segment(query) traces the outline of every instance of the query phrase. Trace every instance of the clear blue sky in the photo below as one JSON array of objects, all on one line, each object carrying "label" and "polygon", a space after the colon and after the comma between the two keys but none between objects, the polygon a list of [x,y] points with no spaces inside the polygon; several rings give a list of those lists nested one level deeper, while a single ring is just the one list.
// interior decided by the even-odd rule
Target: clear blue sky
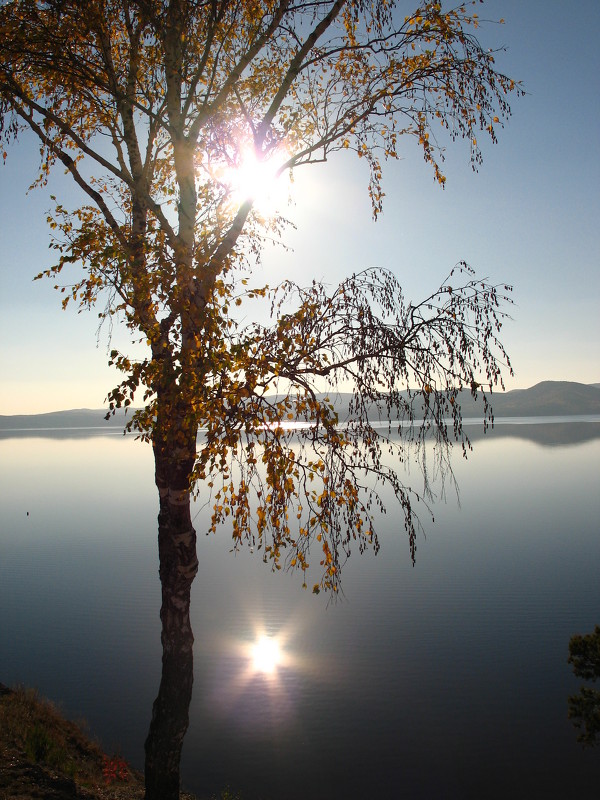
[{"label": "clear blue sky", "polygon": [[[477,175],[470,172],[468,148],[461,142],[448,151],[446,164],[447,186],[441,191],[412,141],[403,146],[403,161],[389,165],[383,177],[387,201],[380,221],[372,223],[363,164],[347,154],[331,163],[298,171],[296,205],[291,215],[299,228],[287,238],[294,252],[268,251],[262,268],[266,282],[289,277],[304,283],[315,277],[335,283],[351,272],[376,264],[398,273],[409,299],[417,300],[434,289],[456,262],[464,258],[483,276],[514,285],[515,308],[503,335],[517,373],[507,388],[527,387],[543,379],[600,382],[600,59],[600,0],[581,0],[576,5],[563,0],[489,0],[479,10],[481,18],[506,19],[504,26],[484,26],[479,35],[484,45],[492,47],[507,45],[508,53],[498,58],[499,67],[523,83],[529,95],[513,102],[513,114],[497,145],[485,144],[484,163]],[[6,165],[0,168],[0,414],[44,412],[64,408],[99,407],[118,376],[107,367],[106,334],[97,339],[94,315],[60,311],[60,297],[47,282],[31,282],[34,274],[53,263],[44,213],[50,206],[46,192],[25,193],[36,172],[39,151],[30,138],[11,148]],[[68,185],[61,177],[51,187],[59,195]]]}]

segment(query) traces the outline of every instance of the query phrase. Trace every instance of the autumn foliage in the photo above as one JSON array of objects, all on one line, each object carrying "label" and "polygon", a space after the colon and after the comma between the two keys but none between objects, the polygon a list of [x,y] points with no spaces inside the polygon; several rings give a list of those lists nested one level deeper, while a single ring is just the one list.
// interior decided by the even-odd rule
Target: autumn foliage
[{"label": "autumn foliage", "polygon": [[[497,339],[507,292],[473,279],[463,266],[427,300],[415,305],[405,302],[394,275],[375,269],[353,276],[332,291],[319,284],[247,288],[248,270],[258,260],[265,238],[281,236],[286,221],[279,215],[265,219],[250,197],[236,198],[227,178],[249,151],[282,174],[348,149],[369,164],[369,192],[375,217],[382,210],[384,161],[397,157],[400,137],[412,137],[443,186],[443,145],[448,137],[466,139],[474,168],[481,162],[480,136],[493,139],[509,112],[508,95],[520,88],[495,69],[494,54],[478,44],[476,2],[448,8],[429,0],[410,12],[402,2],[192,2],[188,0],[8,0],[0,10],[0,118],[5,149],[26,127],[38,136],[41,154],[40,185],[56,165],[69,172],[85,201],[74,209],[57,202],[48,222],[55,234],[56,264],[42,273],[56,280],[66,304],[97,308],[101,319],[120,318],[148,348],[143,358],[112,351],[111,361],[125,376],[109,394],[110,409],[142,403],[130,426],[154,445],[160,494],[178,503],[194,485],[212,491],[212,530],[229,517],[236,546],[249,538],[272,563],[307,571],[309,544],[317,543],[322,569],[317,586],[337,590],[340,567],[353,544],[378,547],[371,506],[375,485],[389,483],[403,508],[411,549],[415,550],[415,523],[411,495],[381,456],[383,446],[402,450],[402,440],[382,433],[368,423],[373,412],[405,421],[400,433],[419,440],[431,428],[441,443],[464,438],[456,396],[461,387],[490,387],[501,381],[500,366],[508,361]],[[355,391],[348,424],[341,427],[330,397],[341,382]],[[273,325],[238,326],[258,300],[271,303]],[[84,269],[63,284],[58,280],[72,264]],[[304,422],[292,432],[284,423]],[[205,431],[196,450],[197,429]]]},{"label": "autumn foliage", "polygon": [[[416,501],[427,500],[427,475],[420,495],[404,485],[396,468],[413,444],[422,458],[427,435],[436,438],[438,465],[448,474],[451,441],[468,448],[460,411],[460,391],[467,388],[482,401],[482,415],[491,420],[488,396],[510,365],[499,338],[510,289],[477,279],[463,263],[425,301],[408,302],[392,272],[369,269],[330,289],[323,284],[263,286],[257,269],[265,242],[283,240],[287,221],[281,213],[264,214],[251,189],[239,194],[234,176],[250,157],[280,176],[348,151],[368,166],[368,190],[375,218],[383,208],[385,163],[400,156],[400,142],[413,140],[442,188],[444,147],[457,139],[465,140],[474,170],[481,164],[481,139],[494,141],[509,113],[508,97],[522,90],[496,68],[494,54],[477,40],[479,1],[448,7],[437,1],[333,0],[0,0],[0,150],[4,160],[24,130],[38,138],[41,165],[33,185],[44,185],[55,168],[69,174],[82,200],[73,207],[58,197],[48,217],[56,263],[41,271],[63,295],[63,305],[96,310],[101,324],[125,323],[135,346],[130,353],[112,349],[110,361],[122,375],[108,395],[109,410],[137,406],[128,427],[153,446],[158,494],[163,674],[146,745],[146,797],[165,800],[179,796],[179,762],[193,682],[190,588],[199,566],[189,501],[194,490],[211,503],[210,531],[227,522],[236,548],[250,541],[274,568],[290,567],[316,590],[339,591],[342,566],[353,549],[378,548],[376,519],[390,493],[401,507],[413,559],[416,546]],[[353,392],[347,413],[335,405],[339,389]]]}]

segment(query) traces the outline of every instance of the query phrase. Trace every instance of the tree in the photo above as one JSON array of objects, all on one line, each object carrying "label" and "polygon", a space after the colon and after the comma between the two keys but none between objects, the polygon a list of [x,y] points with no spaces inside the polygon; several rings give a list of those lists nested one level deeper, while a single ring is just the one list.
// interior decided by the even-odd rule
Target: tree
[{"label": "tree", "polygon": [[[195,487],[213,497],[212,530],[228,518],[236,547],[251,539],[270,564],[308,573],[310,545],[318,550],[321,570],[313,590],[339,591],[340,570],[352,546],[378,548],[373,502],[381,504],[378,488],[389,484],[403,509],[412,556],[416,546],[415,498],[381,457],[387,446],[403,457],[406,440],[422,444],[428,431],[435,434],[445,466],[452,437],[467,447],[457,394],[465,386],[481,397],[486,418],[492,419],[486,392],[502,380],[501,369],[510,365],[498,337],[507,289],[476,280],[462,264],[425,302],[406,304],[394,275],[373,269],[350,277],[332,292],[315,282],[306,289],[286,281],[276,288],[248,284],[247,273],[268,238],[282,236],[284,217],[263,218],[251,195],[237,199],[231,176],[249,154],[282,174],[348,149],[367,162],[373,215],[382,211],[382,163],[396,157],[399,137],[413,137],[443,187],[443,147],[434,134],[467,140],[474,169],[481,161],[479,130],[492,138],[510,112],[506,97],[520,88],[495,68],[493,53],[483,49],[473,33],[479,17],[464,5],[446,10],[435,0],[423,0],[408,17],[405,2],[355,0],[64,0],[5,0],[0,7],[0,141],[6,146],[27,128],[38,137],[41,151],[40,186],[56,166],[70,174],[86,202],[69,210],[57,200],[50,218],[58,261],[42,274],[57,279],[67,265],[82,269],[73,285],[60,287],[64,304],[98,308],[101,320],[121,319],[146,348],[139,358],[112,350],[111,361],[124,376],[108,396],[110,412],[143,398],[128,427],[153,446],[160,507],[158,522],[162,608],[163,678],[146,747],[147,798],[177,797],[181,751],[192,684],[192,636],[189,620],[190,587],[197,571],[196,538],[190,515],[190,494]],[[348,423],[342,427],[329,396],[348,379],[354,388]],[[269,302],[273,323],[241,326],[236,309]],[[372,412],[402,421],[400,443],[369,423]],[[290,432],[284,420],[300,420],[307,424]]]},{"label": "tree", "polygon": [[[600,735],[600,690],[587,686],[581,686],[578,694],[568,696],[568,716],[579,731],[577,739],[584,747],[597,745]],[[572,665],[574,675],[585,680],[595,682],[600,676],[600,626],[596,625],[592,633],[584,635],[573,635],[569,642],[569,653],[568,662]]]}]

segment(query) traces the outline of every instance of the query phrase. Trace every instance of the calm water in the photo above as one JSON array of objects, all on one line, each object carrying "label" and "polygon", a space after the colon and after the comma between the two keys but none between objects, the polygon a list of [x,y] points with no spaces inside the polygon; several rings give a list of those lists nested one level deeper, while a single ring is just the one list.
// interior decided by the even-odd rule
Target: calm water
[{"label": "calm water", "polygon": [[[229,784],[249,800],[356,800],[366,798],[597,798],[600,775],[600,749],[582,751],[567,715],[567,696],[580,688],[567,663],[569,636],[591,631],[600,619],[600,422],[500,426],[492,437],[479,438],[468,463],[457,457],[455,467],[461,490],[460,507],[452,493],[435,507],[435,525],[424,518],[428,536],[419,539],[416,567],[412,567],[401,520],[394,512],[386,517],[380,555],[353,556],[344,569],[345,599],[334,605],[304,592],[293,575],[272,574],[255,553],[230,554],[228,536],[204,537],[205,509],[196,508],[200,569],[192,593],[195,646],[195,684],[182,766],[184,784],[203,798]],[[73,437],[3,436],[0,440],[0,682],[34,685],[73,718],[85,718],[107,751],[119,751],[137,767],[143,765],[143,745],[160,676],[160,592],[156,546],[156,502],[150,449],[120,436],[83,436]],[[280,638],[283,662],[272,675],[253,671],[248,648],[261,632]]]}]

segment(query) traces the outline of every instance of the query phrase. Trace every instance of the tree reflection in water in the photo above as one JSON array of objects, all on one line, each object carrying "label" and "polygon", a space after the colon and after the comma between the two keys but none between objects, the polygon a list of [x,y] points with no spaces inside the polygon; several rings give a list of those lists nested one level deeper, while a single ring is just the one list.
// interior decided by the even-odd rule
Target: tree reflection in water
[{"label": "tree reflection in water", "polygon": [[189,723],[189,708],[192,696],[193,676],[193,649],[194,639],[190,621],[190,593],[192,584],[197,572],[196,535],[189,519],[189,505],[183,508],[188,518],[187,535],[174,540],[165,521],[165,507],[161,504],[158,539],[162,601],[160,616],[162,624],[161,640],[163,649],[161,681],[157,698],[154,702],[150,727],[145,744],[145,770],[146,800],[162,800],[179,797],[180,761],[184,737]]}]

